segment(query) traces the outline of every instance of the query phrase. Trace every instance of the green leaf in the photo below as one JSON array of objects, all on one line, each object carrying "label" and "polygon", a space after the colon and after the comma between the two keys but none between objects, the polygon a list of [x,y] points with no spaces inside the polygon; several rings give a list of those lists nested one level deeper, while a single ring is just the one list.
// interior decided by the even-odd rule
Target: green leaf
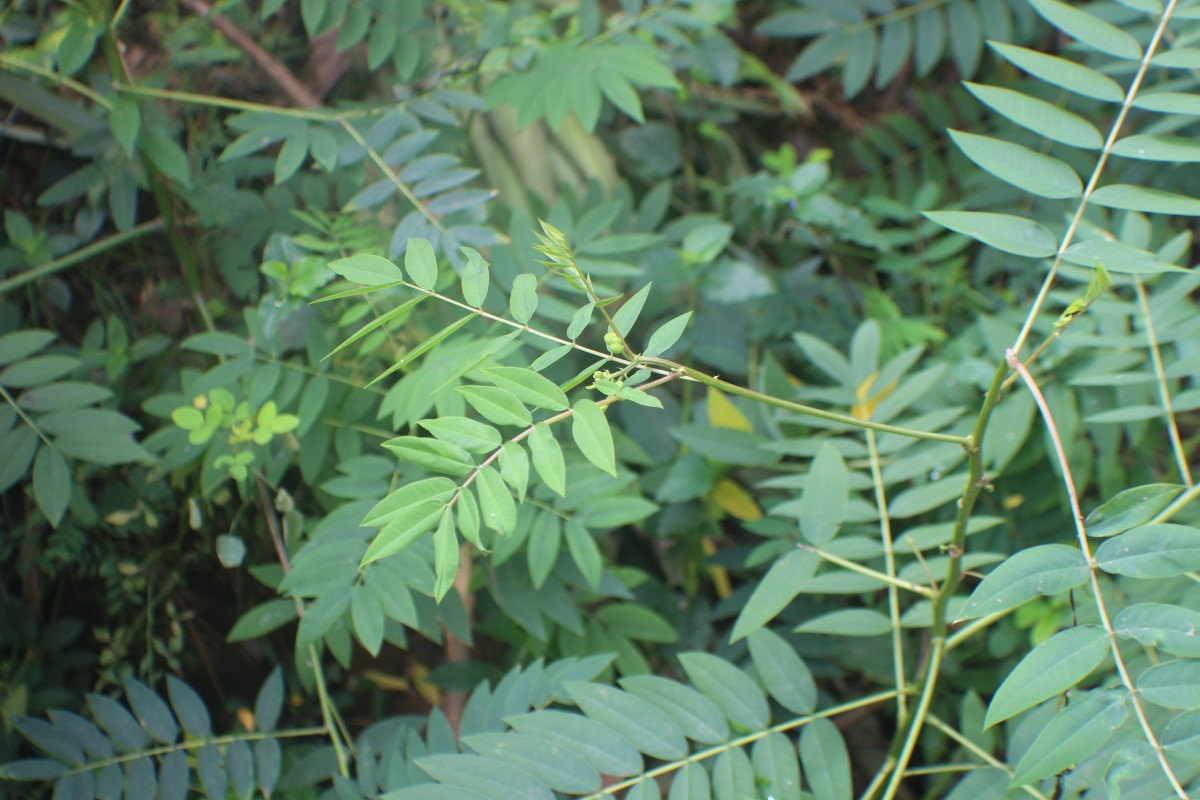
[{"label": "green leaf", "polygon": [[1051,232],[1039,224],[1017,216],[987,212],[943,211],[939,212],[925,212],[924,216],[942,226],[975,239],[1004,252],[1024,257],[1045,258],[1053,255],[1057,248],[1057,241]]},{"label": "green leaf", "polygon": [[761,730],[769,724],[770,716],[769,707],[761,689],[741,670],[719,657],[704,652],[691,652],[679,654],[679,660],[688,677],[698,690],[714,703],[734,726],[743,730]]},{"label": "green leaf", "polygon": [[1200,569],[1200,529],[1174,524],[1153,524],[1136,528],[1104,542],[1095,552],[1095,562],[1100,569],[1110,573],[1139,578],[1167,578],[1179,576]]},{"label": "green leaf", "polygon": [[891,623],[887,616],[878,611],[862,608],[847,608],[823,614],[797,626],[794,631],[799,633],[847,636],[862,636],[867,637],[885,635],[891,631]]},{"label": "green leaf", "polygon": [[1033,742],[1024,756],[1016,766],[1011,785],[1016,786],[1033,783],[1053,776],[1099,750],[1128,717],[1130,706],[1127,692],[1123,690],[1097,691],[1073,702],[1051,720]]},{"label": "green leaf", "polygon": [[612,316],[613,325],[622,337],[626,337],[637,320],[648,297],[653,283],[648,283],[626,301]]},{"label": "green leaf", "polygon": [[1140,674],[1135,683],[1139,694],[1150,702],[1163,707],[1185,709],[1189,710],[1200,709],[1200,661],[1191,659],[1164,662],[1151,666]]},{"label": "green leaf", "polygon": [[596,620],[612,631],[633,640],[665,644],[678,642],[679,632],[661,616],[647,608],[634,603],[610,603],[599,609],[595,615]]},{"label": "green leaf", "polygon": [[1075,170],[1062,161],[1019,145],[988,137],[950,130],[950,136],[967,157],[987,172],[1031,194],[1054,199],[1081,197],[1083,185]]},{"label": "green leaf", "polygon": [[75,380],[68,380],[61,383],[49,384],[23,392],[17,399],[17,404],[25,410],[35,411],[63,411],[101,402],[113,396],[113,392],[93,384],[85,384]]},{"label": "green leaf", "polygon": [[569,751],[579,756],[601,774],[616,777],[628,777],[642,772],[643,762],[641,755],[624,737],[606,726],[579,714],[552,710],[544,710],[515,717],[508,717],[504,720],[518,732],[532,736]]},{"label": "green leaf", "polygon": [[814,552],[795,549],[788,552],[776,562],[757,585],[749,599],[744,605],[731,633],[730,641],[734,642],[754,632],[773,619],[802,591],[815,575],[820,559]]},{"label": "green leaf", "polygon": [[997,566],[976,588],[959,614],[956,621],[971,619],[1016,607],[1040,595],[1054,595],[1084,583],[1089,575],[1087,561],[1078,549],[1064,545],[1042,545],[1021,550]]},{"label": "green leaf", "polygon": [[52,331],[31,328],[17,331],[0,336],[0,365],[7,365],[27,358],[42,350],[57,337]]},{"label": "green leaf", "polygon": [[252,608],[243,614],[233,626],[227,637],[227,641],[232,643],[259,638],[298,618],[295,602],[290,599],[277,599],[267,601]]},{"label": "green leaf", "polygon": [[77,369],[81,363],[78,358],[62,355],[46,355],[33,357],[13,364],[0,371],[0,385],[12,388],[27,388],[49,383]]},{"label": "green leaf", "polygon": [[1137,486],[1122,492],[1088,515],[1084,522],[1088,536],[1113,536],[1147,523],[1181,494],[1184,487],[1171,483],[1151,483],[1145,486]]},{"label": "green leaf", "polygon": [[71,475],[66,461],[56,449],[49,447],[41,447],[38,451],[33,468],[33,491],[36,502],[52,526],[56,528],[63,516],[70,500],[72,488]]},{"label": "green leaf", "polygon": [[[507,763],[530,774],[553,790],[571,794],[582,794],[597,791],[602,785],[600,774],[582,758],[569,750],[559,747],[549,748],[546,742],[536,737],[509,732],[505,733],[482,733],[464,736],[462,741],[481,755]],[[554,753],[552,758],[547,757],[548,752]]]},{"label": "green leaf", "polygon": [[743,800],[756,794],[755,778],[752,764],[742,748],[736,746],[721,753],[714,764],[712,774],[712,788],[714,800]]},{"label": "green leaf", "polygon": [[1012,90],[967,82],[963,85],[980,101],[1008,119],[1040,136],[1074,147],[1085,149],[1100,149],[1104,141],[1097,129],[1083,117],[1047,102]]},{"label": "green leaf", "polygon": [[598,589],[601,581],[603,562],[598,547],[592,534],[573,518],[566,521],[565,532],[568,548],[573,560],[590,587]]},{"label": "green leaf", "polygon": [[187,155],[184,151],[161,126],[147,126],[141,140],[142,150],[157,169],[166,177],[176,182],[186,189],[192,188]]},{"label": "green leaf", "polygon": [[331,262],[328,267],[349,281],[369,286],[393,285],[404,280],[402,271],[389,260],[376,255],[366,254],[360,254]]},{"label": "green leaf", "polygon": [[595,307],[594,303],[590,302],[588,304],[576,310],[573,315],[567,331],[567,338],[573,341],[585,330],[590,321]]},{"label": "green leaf", "polygon": [[487,294],[490,282],[488,264],[476,250],[468,247],[462,247],[461,250],[467,258],[467,262],[464,266],[461,278],[462,289],[464,298],[469,306],[479,309],[483,304]]},{"label": "green leaf", "polygon": [[479,414],[495,424],[522,427],[530,425],[533,421],[529,411],[515,395],[505,389],[492,386],[461,386],[456,389]]},{"label": "green leaf", "polygon": [[479,535],[480,527],[480,514],[474,492],[469,487],[465,487],[460,493],[457,502],[457,522],[460,535],[478,549],[486,552]]},{"label": "green leaf", "polygon": [[1147,646],[1155,647],[1178,656],[1193,658],[1200,657],[1200,612],[1178,606],[1160,603],[1140,603],[1128,606],[1121,610],[1113,621],[1113,627],[1116,634],[1126,638],[1132,638]]},{"label": "green leaf", "polygon": [[517,515],[516,505],[513,498],[499,473],[491,465],[481,468],[475,483],[479,496],[482,521],[488,528],[508,536],[515,530]]},{"label": "green leaf", "polygon": [[378,656],[383,642],[385,621],[382,607],[372,592],[365,585],[354,586],[350,605],[351,621],[355,635],[366,651],[373,656]]},{"label": "green leaf", "polygon": [[1128,32],[1079,8],[1073,7],[1057,0],[1029,0],[1035,10],[1053,26],[1089,47],[1117,58],[1135,61],[1142,58],[1142,49],[1137,40]]},{"label": "green leaf", "polygon": [[818,800],[849,800],[853,797],[849,756],[842,736],[835,725],[827,719],[818,719],[805,726],[800,737],[799,750],[807,781]]},{"label": "green leaf", "polygon": [[514,278],[509,300],[509,308],[510,314],[514,320],[522,324],[527,324],[534,314],[538,304],[538,296],[537,292],[538,284],[537,277],[529,273],[521,273]]},{"label": "green leaf", "polygon": [[815,709],[817,701],[817,690],[811,672],[792,646],[776,633],[766,628],[759,628],[746,639],[754,665],[760,680],[772,698],[790,712],[797,714],[809,714]]},{"label": "green leaf", "polygon": [[505,367],[497,366],[484,369],[483,372],[496,386],[506,390],[523,402],[535,407],[558,411],[563,411],[569,407],[567,397],[556,384],[534,371],[523,367]]},{"label": "green leaf", "polygon": [[611,687],[591,683],[569,682],[563,685],[574,702],[591,718],[618,732],[639,750],[652,757],[664,760],[674,760],[684,757],[689,751],[681,729],[670,718],[655,707],[630,694]]},{"label": "green leaf", "polygon": [[433,537],[434,551],[434,564],[436,577],[434,595],[435,600],[439,602],[453,586],[459,563],[459,550],[453,517],[448,508],[443,513]]},{"label": "green leaf", "polygon": [[[73,736],[64,736],[61,729],[38,718],[17,716],[13,721],[14,727],[28,740],[42,751],[71,766],[81,766],[85,760],[84,752]],[[107,740],[98,729],[92,727],[92,732],[107,744]],[[84,720],[85,725],[91,725]]]},{"label": "green leaf", "polygon": [[155,741],[164,744],[173,744],[179,736],[179,727],[166,703],[149,687],[133,678],[128,676],[123,679],[123,684],[130,707],[139,722]]},{"label": "green leaf", "polygon": [[168,698],[173,709],[184,730],[192,737],[205,738],[212,734],[211,721],[205,705],[196,692],[189,686],[169,673],[167,679]]},{"label": "green leaf", "polygon": [[307,157],[309,142],[308,131],[306,127],[295,130],[286,137],[277,157],[274,173],[274,181],[276,185],[284,183],[302,166]]},{"label": "green leaf", "polygon": [[667,800],[708,800],[711,796],[711,789],[709,779],[704,767],[696,763],[689,763],[677,772],[673,778]]},{"label": "green leaf", "polygon": [[352,600],[353,586],[342,585],[324,594],[307,606],[298,626],[296,640],[297,648],[304,648],[324,637],[348,609]]},{"label": "green leaf", "polygon": [[405,268],[412,279],[413,283],[425,291],[433,291],[437,280],[438,272],[438,266],[433,247],[427,239],[415,238],[408,241],[405,253]]},{"label": "green leaf", "polygon": [[403,462],[414,464],[430,470],[460,477],[467,475],[474,469],[474,463],[470,455],[464,448],[449,442],[413,436],[402,436],[384,442],[382,446],[392,452]]},{"label": "green leaf", "polygon": [[1119,84],[1107,75],[1067,59],[1010,44],[994,41],[988,41],[991,47],[1016,66],[1043,81],[1083,96],[1111,103],[1121,103],[1125,93]]},{"label": "green leaf", "polygon": [[989,728],[1073,687],[1085,678],[1103,662],[1109,651],[1109,641],[1102,627],[1092,625],[1068,628],[1053,635],[1040,643],[1024,657],[1003,681],[993,697],[984,720],[984,729]]},{"label": "green leaf", "polygon": [[789,738],[778,732],[773,732],[753,745],[751,752],[751,759],[758,782],[768,796],[777,800],[802,800],[803,796],[800,789],[800,767],[795,746]]},{"label": "green leaf", "polygon": [[587,399],[580,399],[575,403],[572,419],[572,435],[576,444],[587,459],[596,466],[616,478],[615,452],[611,432],[603,409],[594,402]]},{"label": "green leaf", "polygon": [[380,526],[388,522],[403,510],[420,502],[430,500],[442,502],[448,500],[454,492],[455,484],[447,478],[436,477],[424,479],[402,486],[389,494],[369,511],[360,524],[364,526]]},{"label": "green leaf", "polygon": [[153,462],[154,458],[125,433],[98,431],[88,434],[60,438],[55,441],[55,445],[61,454],[67,457],[105,466],[127,463],[140,462],[146,463]]},{"label": "green leaf", "polygon": [[562,525],[558,515],[547,512],[537,515],[530,531],[527,548],[527,562],[534,589],[540,589],[544,585],[556,563],[561,549],[562,539]]},{"label": "green leaf", "polygon": [[255,726],[257,730],[267,732],[274,730],[277,724],[282,710],[284,695],[284,682],[281,668],[277,666],[263,683],[256,697],[254,708]]},{"label": "green leaf", "polygon": [[524,502],[529,476],[529,459],[524,450],[519,443],[510,441],[505,443],[500,453],[498,461],[501,475],[506,483],[516,492],[518,501]]},{"label": "green leaf", "polygon": [[1200,144],[1191,138],[1175,136],[1143,134],[1127,136],[1117,141],[1111,150],[1112,154],[1140,160],[1186,163],[1200,163]]},{"label": "green leaf", "polygon": [[490,453],[499,448],[502,442],[501,433],[491,426],[470,418],[459,416],[440,416],[433,419],[422,420],[418,424],[442,441],[451,443],[470,452],[480,454]]},{"label": "green leaf", "polygon": [[842,456],[832,444],[825,443],[811,464],[800,505],[800,526],[803,536],[812,544],[820,546],[830,541],[837,533],[845,516],[849,500],[849,474]]},{"label": "green leaf", "polygon": [[626,676],[620,680],[621,687],[646,703],[654,706],[671,718],[687,738],[705,744],[718,744],[727,740],[729,736],[728,723],[718,707],[707,698],[692,688],[662,677],[649,675]]},{"label": "green leaf", "polygon": [[525,771],[496,759],[460,754],[445,754],[416,759],[416,765],[444,785],[468,790],[493,800],[510,800],[517,797],[533,800],[554,800],[552,793],[545,785]]},{"label": "green leaf", "polygon": [[393,554],[409,546],[426,533],[437,523],[445,505],[444,501],[426,500],[407,507],[392,517],[371,542],[360,563],[360,567]]},{"label": "green leaf", "polygon": [[533,426],[528,440],[534,468],[547,486],[561,496],[566,497],[565,466],[562,451],[549,426],[543,422]]},{"label": "green leaf", "polygon": [[960,497],[964,489],[966,473],[960,472],[925,483],[899,493],[890,501],[888,512],[893,519],[907,519],[940,507]]},{"label": "green leaf", "polygon": [[1091,202],[1110,208],[1139,211],[1150,214],[1163,214],[1185,216],[1200,216],[1200,199],[1162,190],[1126,184],[1113,184],[1096,190],[1091,196]]},{"label": "green leaf", "polygon": [[650,336],[650,340],[641,354],[649,359],[655,359],[670,350],[682,335],[692,317],[690,311],[666,321],[655,331]]}]

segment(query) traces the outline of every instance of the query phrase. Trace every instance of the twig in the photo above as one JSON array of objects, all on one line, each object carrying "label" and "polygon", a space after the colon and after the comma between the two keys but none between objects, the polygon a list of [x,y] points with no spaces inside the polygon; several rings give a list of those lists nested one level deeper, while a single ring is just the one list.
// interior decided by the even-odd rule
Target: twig
[{"label": "twig", "polygon": [[295,105],[306,108],[318,108],[323,104],[318,97],[294,76],[288,68],[260,46],[257,42],[226,17],[213,11],[212,6],[203,0],[181,0],[181,4],[199,16],[205,17],[239,49],[243,51],[288,97]]}]

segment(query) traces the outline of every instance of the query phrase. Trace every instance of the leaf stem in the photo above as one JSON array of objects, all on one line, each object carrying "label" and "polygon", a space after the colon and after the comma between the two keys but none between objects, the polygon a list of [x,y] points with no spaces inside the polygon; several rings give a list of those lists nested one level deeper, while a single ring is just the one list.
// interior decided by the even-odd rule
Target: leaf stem
[{"label": "leaf stem", "polygon": [[165,222],[160,218],[142,223],[127,231],[117,233],[96,241],[60,257],[33,267],[12,277],[0,281],[0,296],[23,285],[72,267],[95,256],[152,233],[162,231]]},{"label": "leaf stem", "polygon": [[887,691],[829,708],[819,712],[787,721],[692,754],[685,758],[667,763],[636,776],[613,784],[579,800],[599,800],[648,780],[676,771],[690,764],[704,761],[732,749],[756,742],[772,734],[786,731],[801,727],[819,719],[825,719],[868,706],[888,701],[895,697],[896,691]]},{"label": "leaf stem", "polygon": [[1050,408],[1034,379],[1017,357],[1016,352],[1010,349],[1007,354],[1009,365],[1018,372],[1033,396],[1047,426],[1069,498],[1079,546],[1088,564],[1092,593],[1100,621],[1108,637],[1111,652],[1122,683],[1128,692],[1136,715],[1147,741],[1153,749],[1163,771],[1177,796],[1183,800],[1188,800],[1188,796],[1167,760],[1164,750],[1150,724],[1117,643],[1116,637],[1102,593],[1096,564],[1092,555],[1070,466]]},{"label": "leaf stem", "polygon": [[[927,716],[927,723],[941,732],[991,767],[1002,770],[1011,778],[1014,774],[1014,770],[1007,764],[997,759],[988,752],[962,734],[958,730],[939,719],[936,715],[931,714]],[[1050,800],[1047,796],[1033,786],[1023,785],[1019,788],[1038,800]]]},{"label": "leaf stem", "polygon": [[1141,277],[1134,275],[1134,285],[1141,309],[1145,325],[1147,338],[1169,434],[1180,475],[1186,486],[1190,488],[1194,486],[1184,445],[1181,438],[1173,408],[1160,348],[1146,291]]},{"label": "leaf stem", "polygon": [[[928,587],[912,583],[873,569],[805,544],[798,544],[800,549],[812,552],[821,558],[844,568],[872,578],[886,584],[892,590],[899,588],[919,594],[926,598],[933,599],[937,593]],[[903,687],[898,687],[901,691]]]}]

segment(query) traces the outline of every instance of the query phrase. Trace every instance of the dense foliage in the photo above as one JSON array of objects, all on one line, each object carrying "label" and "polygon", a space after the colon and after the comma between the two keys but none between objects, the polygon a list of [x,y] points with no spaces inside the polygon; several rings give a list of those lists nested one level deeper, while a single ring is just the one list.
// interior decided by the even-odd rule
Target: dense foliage
[{"label": "dense foliage", "polygon": [[1200,793],[1200,534],[1191,461],[1200,439],[1200,332],[1191,219],[1200,215],[1200,2],[1105,0],[1084,7],[1053,0],[643,0],[513,3],[352,0],[10,3],[0,6],[4,237],[0,252],[0,564],[0,792],[57,798],[322,797],[402,800],[932,798],[1186,798]]}]

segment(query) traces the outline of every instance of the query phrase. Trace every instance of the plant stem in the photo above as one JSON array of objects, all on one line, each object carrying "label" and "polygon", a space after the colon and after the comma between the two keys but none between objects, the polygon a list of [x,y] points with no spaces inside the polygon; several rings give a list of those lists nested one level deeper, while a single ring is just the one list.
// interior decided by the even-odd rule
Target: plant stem
[{"label": "plant stem", "polygon": [[928,587],[902,580],[892,575],[875,570],[808,545],[800,544],[800,549],[812,552],[824,560],[847,569],[872,578],[885,584],[892,590],[899,588],[907,590],[931,599],[936,596],[936,592]]},{"label": "plant stem", "polygon": [[0,281],[0,296],[16,288],[74,266],[95,256],[163,229],[164,223],[162,218],[142,223],[127,231],[117,233],[96,241],[60,257],[31,268],[10,278]]},{"label": "plant stem", "polygon": [[962,558],[965,552],[968,522],[977,499],[987,485],[987,480],[983,472],[982,447],[988,424],[1002,394],[1002,384],[1008,372],[1008,365],[1002,362],[997,368],[972,432],[968,449],[968,481],[959,502],[949,550],[949,561],[946,578],[932,602],[932,620],[929,655],[922,673],[917,679],[923,683],[917,707],[911,718],[902,721],[893,745],[896,760],[883,799],[888,800],[896,795],[916,743],[936,687],[942,659],[946,648],[949,622],[946,617],[948,604],[955,592],[962,575]]}]

